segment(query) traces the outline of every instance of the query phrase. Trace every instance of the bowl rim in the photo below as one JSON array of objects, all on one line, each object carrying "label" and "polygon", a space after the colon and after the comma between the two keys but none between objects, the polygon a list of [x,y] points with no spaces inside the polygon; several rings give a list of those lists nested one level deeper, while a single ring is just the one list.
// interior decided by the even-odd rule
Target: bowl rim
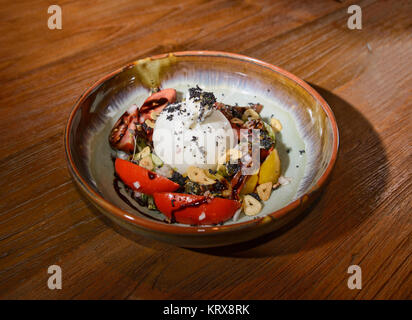
[{"label": "bowl rim", "polygon": [[75,103],[70,113],[65,129],[64,142],[66,159],[70,173],[78,185],[91,201],[95,203],[99,207],[112,214],[121,220],[131,223],[137,227],[159,232],[172,234],[187,235],[192,234],[201,235],[240,230],[267,222],[269,217],[270,221],[280,218],[295,209],[315,195],[315,192],[324,185],[332,170],[336,161],[339,144],[339,136],[337,124],[335,117],[330,107],[320,94],[302,79],[279,67],[258,59],[235,53],[201,50],[203,51],[182,51],[167,53],[151,56],[145,59],[155,60],[165,58],[171,55],[176,57],[193,56],[200,56],[221,57],[239,60],[244,62],[253,63],[269,69],[286,77],[298,84],[317,100],[327,115],[331,122],[333,137],[333,146],[331,158],[324,172],[315,185],[307,192],[287,205],[269,214],[247,221],[227,225],[195,226],[187,226],[168,224],[161,221],[154,221],[141,217],[135,216],[104,199],[101,195],[94,191],[81,175],[74,162],[71,151],[69,147],[70,134],[74,116],[87,96],[98,86],[114,76],[136,64],[139,60],[130,63],[102,77],[82,93]]}]

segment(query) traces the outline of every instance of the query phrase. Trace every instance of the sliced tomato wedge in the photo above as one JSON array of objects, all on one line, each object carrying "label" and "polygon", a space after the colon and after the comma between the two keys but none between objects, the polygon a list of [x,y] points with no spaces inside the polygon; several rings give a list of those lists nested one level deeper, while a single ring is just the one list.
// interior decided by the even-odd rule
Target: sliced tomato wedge
[{"label": "sliced tomato wedge", "polygon": [[157,208],[167,217],[172,221],[192,225],[217,224],[230,219],[241,206],[239,201],[232,200],[221,198],[215,198],[211,199],[204,196],[200,196],[187,194],[167,192],[156,192],[153,195]]},{"label": "sliced tomato wedge", "polygon": [[169,104],[176,102],[176,90],[171,88],[167,88],[169,89],[164,89],[153,94],[147,98],[141,107],[139,111],[140,111],[139,122],[142,123],[146,120],[151,119],[151,111],[155,111],[159,113]]},{"label": "sliced tomato wedge", "polygon": [[133,152],[134,148],[134,134],[136,129],[136,125],[138,120],[138,109],[136,105],[132,105],[116,122],[112,129],[109,137],[109,141],[112,147],[125,152]]},{"label": "sliced tomato wedge", "polygon": [[129,187],[136,191],[141,192],[145,194],[152,195],[156,192],[160,192],[173,191],[177,190],[180,186],[176,183],[162,176],[157,175],[155,172],[146,169],[129,161],[117,158],[115,162],[115,170],[120,179]]},{"label": "sliced tomato wedge", "polygon": [[118,145],[118,149],[126,152],[133,153],[135,146],[134,134],[131,133],[136,131],[137,116],[132,116],[131,120],[125,132]]},{"label": "sliced tomato wedge", "polygon": [[233,177],[231,182],[232,192],[232,197],[236,199],[239,199],[239,195],[241,191],[245,184],[247,176],[243,175],[242,176],[241,168]]}]

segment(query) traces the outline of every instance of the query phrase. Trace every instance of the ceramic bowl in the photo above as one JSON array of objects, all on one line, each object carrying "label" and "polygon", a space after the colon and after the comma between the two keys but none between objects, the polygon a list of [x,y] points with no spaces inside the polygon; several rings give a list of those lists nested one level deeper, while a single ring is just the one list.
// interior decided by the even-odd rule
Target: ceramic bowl
[{"label": "ceramic bowl", "polygon": [[[209,247],[225,245],[246,241],[278,229],[299,215],[316,197],[331,171],[336,159],[338,147],[338,129],[333,113],[322,97],[304,81],[284,70],[271,64],[241,55],[222,52],[196,51],[165,54],[136,61],[104,77],[83,93],[70,114],[65,133],[65,147],[69,170],[80,189],[96,208],[115,222],[136,233],[180,246],[191,247]],[[108,135],[114,123],[133,102],[140,105],[149,94],[151,87],[174,88],[181,93],[196,85],[215,93],[218,101],[230,104],[246,105],[251,102],[258,102],[264,105],[262,113],[263,118],[277,117],[284,127],[277,137],[277,145],[282,165],[282,175],[291,182],[274,191],[259,215],[254,217],[242,215],[221,225],[205,226],[193,226],[165,223],[160,213],[147,210],[141,207],[132,208],[118,196],[113,187],[114,170],[111,155],[113,151],[108,144]]]}]

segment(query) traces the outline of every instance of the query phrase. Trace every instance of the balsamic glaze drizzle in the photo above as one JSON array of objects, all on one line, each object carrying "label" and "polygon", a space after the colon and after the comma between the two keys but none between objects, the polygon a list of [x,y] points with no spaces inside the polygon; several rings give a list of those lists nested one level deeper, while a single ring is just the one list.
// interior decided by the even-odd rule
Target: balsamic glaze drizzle
[{"label": "balsamic glaze drizzle", "polygon": [[[132,204],[128,198],[121,193],[121,189],[119,185],[119,182],[121,182],[116,176],[113,181],[113,186],[115,191],[120,198],[128,205],[132,208],[137,211],[144,216],[153,220],[158,221],[160,221],[157,219],[156,219],[150,215],[147,214],[143,212],[133,204]],[[166,222],[165,220],[159,220],[161,221]]]}]

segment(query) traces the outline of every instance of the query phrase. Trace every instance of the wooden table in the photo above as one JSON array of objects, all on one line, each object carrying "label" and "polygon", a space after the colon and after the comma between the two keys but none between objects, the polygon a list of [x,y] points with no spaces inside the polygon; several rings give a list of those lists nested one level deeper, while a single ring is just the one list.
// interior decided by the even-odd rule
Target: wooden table
[{"label": "wooden table", "polygon": [[[281,299],[324,298],[363,299],[412,298],[411,253],[411,189],[412,31],[411,27],[412,5],[411,1],[299,1],[295,0],[269,1],[105,1],[91,2],[67,0],[57,2],[62,8],[62,30],[49,30],[47,25],[49,1],[3,1],[0,10],[0,167],[0,298],[61,299],[107,298],[126,299]],[[330,104],[336,116],[340,132],[340,152],[330,182],[320,200],[299,222],[275,234],[251,243],[217,249],[189,250],[131,235],[110,224],[81,197],[70,178],[64,158],[63,137],[65,124],[73,104],[83,91],[104,75],[134,60],[158,53],[199,49],[227,51],[249,55],[280,66],[311,83]],[[354,2],[363,8],[362,30],[349,30],[347,8]],[[55,263],[62,268],[62,290],[49,290],[47,268]],[[350,290],[347,285],[349,266],[355,264],[362,268],[362,290]]]}]

